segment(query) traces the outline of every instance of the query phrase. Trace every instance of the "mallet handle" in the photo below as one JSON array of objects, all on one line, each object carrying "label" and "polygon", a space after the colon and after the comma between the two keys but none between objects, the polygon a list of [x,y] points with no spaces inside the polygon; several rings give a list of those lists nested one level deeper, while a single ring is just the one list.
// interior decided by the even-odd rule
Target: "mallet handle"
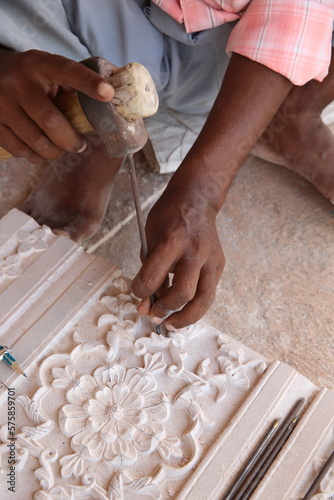
[{"label": "mallet handle", "polygon": [[[53,101],[56,107],[61,111],[74,127],[78,133],[82,134],[93,130],[93,128],[87,119],[83,111],[78,98],[77,92],[71,91],[58,95]],[[12,155],[5,150],[6,149],[0,147],[0,161],[7,158],[12,158]]]},{"label": "mallet handle", "polygon": [[[158,105],[158,95],[153,81],[151,76],[146,68],[140,64],[136,63],[130,63],[121,68],[118,68],[107,61],[100,58],[91,58],[85,61],[95,60],[100,61],[103,68],[105,63],[110,64],[114,68],[111,72],[105,75],[107,79],[114,88],[115,92],[112,102],[114,111],[110,112],[110,117],[113,121],[113,113],[121,117],[125,120],[125,124],[129,123],[128,129],[126,126],[120,135],[123,139],[128,134],[130,151],[139,150],[138,146],[143,138],[147,139],[147,133],[143,134],[142,127],[134,128],[134,121],[138,118],[144,118],[152,115],[157,111]],[[72,91],[58,95],[53,101],[55,105],[65,116],[80,134],[88,132],[94,129],[86,117],[86,115],[81,106],[77,92]],[[13,157],[12,155],[0,147],[0,160]],[[132,136],[134,134],[133,129],[137,135],[138,144],[134,140]],[[115,151],[108,151],[109,155]],[[131,154],[128,150],[125,154]],[[92,120],[92,115],[88,114]]]}]

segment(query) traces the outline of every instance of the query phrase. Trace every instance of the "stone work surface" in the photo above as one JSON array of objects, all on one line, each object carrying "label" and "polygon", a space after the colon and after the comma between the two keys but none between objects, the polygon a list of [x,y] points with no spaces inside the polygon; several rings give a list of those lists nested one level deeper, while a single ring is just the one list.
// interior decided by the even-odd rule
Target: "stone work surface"
[{"label": "stone work surface", "polygon": [[0,181],[1,185],[0,208],[0,215],[1,217],[7,213],[12,208],[18,206],[25,201],[33,187],[37,184],[38,180],[46,167],[46,165],[33,165],[22,159],[8,159],[0,161]]},{"label": "stone work surface", "polygon": [[[222,242],[226,260],[224,272],[218,284],[215,304],[205,316],[205,321],[270,359],[278,358],[296,369],[318,386],[326,386],[334,391],[334,344],[333,340],[334,266],[334,207],[317,192],[315,188],[293,172],[251,156],[241,168],[217,218],[217,230]],[[108,208],[101,228],[94,237],[84,242],[85,251],[105,258],[119,266],[127,276],[132,277],[137,273],[140,266],[139,252],[140,244],[128,173],[124,168],[117,177]],[[38,173],[36,167],[17,160],[0,162],[0,216],[4,215],[13,207],[18,207],[29,191],[24,182],[35,179]],[[138,153],[136,162],[141,200],[145,215],[165,186],[168,177],[152,171]]]},{"label": "stone work surface", "polygon": [[[305,397],[300,423],[252,497],[258,500],[300,500],[334,446],[334,393],[316,386],[288,365],[267,359],[216,329],[202,322],[164,337],[156,334],[149,319],[140,317],[136,309],[137,299],[131,294],[129,280],[122,276],[119,269],[100,257],[86,254],[79,246],[62,236],[56,236],[46,227],[41,227],[31,218],[14,208],[0,222],[0,344],[8,346],[26,374],[27,379],[0,362],[0,484],[1,498],[48,500],[58,499],[135,500],[144,499],[215,500],[220,499],[273,420],[285,416],[298,398]],[[333,479],[329,474],[314,499],[324,500],[334,493]]]}]

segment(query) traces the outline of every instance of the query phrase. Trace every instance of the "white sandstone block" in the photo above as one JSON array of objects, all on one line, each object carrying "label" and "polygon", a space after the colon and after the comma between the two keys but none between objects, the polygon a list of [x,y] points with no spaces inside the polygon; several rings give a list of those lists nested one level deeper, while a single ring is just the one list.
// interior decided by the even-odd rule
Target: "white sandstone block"
[{"label": "white sandstone block", "polygon": [[[129,282],[115,266],[103,259],[84,253],[78,245],[39,226],[29,217],[15,209],[0,221],[0,344],[11,347],[14,356],[29,377],[25,378],[0,361],[0,399],[0,484],[1,498],[48,500],[59,499],[146,500],[151,499],[220,500],[231,485],[273,420],[285,417],[296,400],[305,397],[299,424],[252,496],[255,500],[299,500],[304,495],[333,446],[334,394],[324,389],[320,390],[306,378],[280,361],[271,361],[203,322],[165,336],[158,336],[150,320],[139,316],[136,309],[137,299],[131,294]],[[322,489],[330,487],[328,481],[321,485]]]}]

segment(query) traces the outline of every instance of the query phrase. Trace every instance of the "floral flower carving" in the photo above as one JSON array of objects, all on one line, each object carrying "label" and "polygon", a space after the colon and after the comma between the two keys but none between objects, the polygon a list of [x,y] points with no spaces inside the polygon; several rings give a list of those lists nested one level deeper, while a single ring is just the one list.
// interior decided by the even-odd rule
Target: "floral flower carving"
[{"label": "floral flower carving", "polygon": [[[157,384],[153,376],[147,370],[136,368],[131,368],[127,370],[121,365],[115,365],[108,370],[104,368],[98,368],[93,375],[81,375],[67,393],[68,404],[61,409],[59,421],[64,433],[72,437],[71,446],[74,451],[79,452],[88,460],[97,461],[103,458],[110,461],[115,467],[123,467],[131,465],[136,461],[138,452],[148,454],[158,448],[161,440],[164,436],[164,428],[162,424],[168,417],[167,397],[161,391],[157,390]],[[66,465],[67,460],[61,462]],[[65,458],[70,459],[71,455]]]},{"label": "floral flower carving", "polygon": [[32,232],[28,232],[23,230],[17,233],[19,243],[18,250],[18,254],[26,254],[30,253],[43,251],[47,249],[47,244],[44,239],[47,233],[48,229],[42,228],[43,229],[38,229]]},{"label": "floral flower carving", "polygon": [[14,279],[20,276],[22,271],[20,268],[20,257],[18,254],[14,254],[2,259],[0,259],[0,283],[6,280],[7,279]]}]

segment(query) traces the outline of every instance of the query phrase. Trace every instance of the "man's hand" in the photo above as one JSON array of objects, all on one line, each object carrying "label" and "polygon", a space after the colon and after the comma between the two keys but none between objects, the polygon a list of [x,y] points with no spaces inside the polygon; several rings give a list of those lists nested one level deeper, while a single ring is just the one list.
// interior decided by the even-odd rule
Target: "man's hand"
[{"label": "man's hand", "polygon": [[85,148],[85,139],[77,133],[65,117],[53,104],[52,100],[60,90],[69,90],[74,89],[82,92],[97,100],[104,101],[111,100],[114,94],[113,89],[103,77],[81,64],[61,56],[35,50],[19,53],[4,50],[0,50],[0,145],[14,156],[25,158],[34,163],[39,163],[47,159],[59,159],[65,151],[78,152]]},{"label": "man's hand", "polygon": [[[170,330],[187,326],[199,320],[214,302],[217,283],[222,273],[225,261],[215,224],[216,212],[204,199],[199,193],[188,193],[185,185],[179,192],[168,188],[152,209],[148,217],[146,228],[149,254],[138,274],[133,281],[132,288],[137,296],[143,299],[137,310],[143,314],[149,314],[155,323],[159,323],[164,317],[169,316],[166,322],[166,327]],[[157,291],[158,298],[151,308],[149,296]],[[171,286],[166,282],[166,277],[170,273],[174,274]],[[172,312],[181,308],[179,312]]]},{"label": "man's hand", "polygon": [[[195,143],[170,181],[166,190],[149,215],[147,230],[149,253],[133,283],[133,292],[144,300],[138,307],[140,313],[162,318],[176,309],[182,307],[182,311],[172,313],[165,323],[179,329],[196,321],[207,311],[215,296],[216,284],[224,266],[224,259],[215,227],[215,217],[222,206],[233,179],[241,165],[268,125],[291,88],[291,82],[268,68],[238,54],[233,54],[220,91],[207,120]],[[166,279],[170,271],[174,273],[173,285],[166,290]],[[148,297],[158,291],[158,301],[151,307]]]}]

